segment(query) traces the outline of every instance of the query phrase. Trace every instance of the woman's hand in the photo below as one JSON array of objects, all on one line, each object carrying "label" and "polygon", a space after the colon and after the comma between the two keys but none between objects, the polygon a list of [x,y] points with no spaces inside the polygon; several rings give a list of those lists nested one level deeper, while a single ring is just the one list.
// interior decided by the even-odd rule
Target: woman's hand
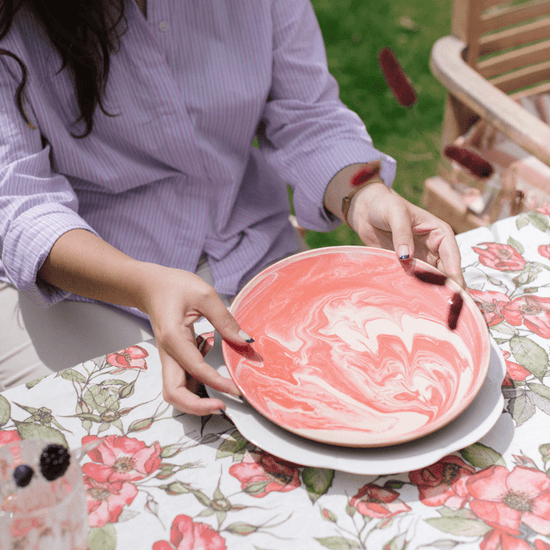
[{"label": "woman's hand", "polygon": [[395,250],[400,259],[405,260],[414,256],[438,268],[462,287],[466,286],[460,268],[460,252],[451,227],[445,222],[426,211],[412,204],[381,183],[374,183],[359,191],[352,200],[348,215],[349,226],[355,231],[366,245]]},{"label": "woman's hand", "polygon": [[234,383],[229,379],[223,377],[205,362],[197,347],[193,323],[203,316],[208,319],[224,339],[238,346],[247,346],[247,336],[242,333],[237,323],[213,288],[193,273],[151,264],[143,264],[141,270],[143,274],[141,278],[145,283],[142,288],[139,308],[150,316],[162,364],[163,394],[165,400],[181,411],[197,415],[217,414],[226,407],[220,399],[201,398],[195,393],[200,382],[219,391],[239,397],[240,393]]},{"label": "woman's hand", "polygon": [[[360,189],[352,196],[347,215],[347,221],[350,226],[359,236],[365,245],[395,250],[399,258],[405,261],[410,258],[416,257],[438,268],[462,287],[465,285],[460,266],[460,255],[457,243],[451,228],[447,223],[407,201],[379,181],[378,171],[381,164],[376,161],[372,163],[349,165],[336,174],[327,187],[325,195],[325,207],[332,213],[344,221],[342,198],[348,196],[355,189]],[[354,188],[352,182],[355,176],[363,171],[372,172],[373,176],[364,182],[365,186],[361,188]]]},{"label": "woman's hand", "polygon": [[220,391],[239,396],[238,390],[231,380],[224,378],[205,362],[196,345],[193,323],[202,316],[206,317],[219,332],[224,339],[238,346],[247,346],[247,336],[239,333],[239,326],[213,288],[196,275],[189,272],[134,260],[113,247],[89,231],[76,229],[63,234],[56,242],[38,274],[40,280],[79,295],[109,303],[138,308],[150,316],[162,364],[163,390],[165,400],[183,412],[200,415],[216,413],[226,408],[220,399],[199,398],[194,392],[200,382]]}]

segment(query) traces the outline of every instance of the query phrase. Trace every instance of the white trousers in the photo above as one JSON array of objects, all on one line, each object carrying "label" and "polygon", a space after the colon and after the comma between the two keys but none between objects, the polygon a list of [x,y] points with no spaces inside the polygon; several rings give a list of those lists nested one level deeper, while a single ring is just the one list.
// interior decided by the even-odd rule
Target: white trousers
[{"label": "white trousers", "polygon": [[45,309],[40,308],[23,296],[12,285],[0,283],[0,391],[70,367],[90,359],[125,348],[152,337],[152,330],[148,322],[113,307],[102,304],[78,302],[65,300]]}]

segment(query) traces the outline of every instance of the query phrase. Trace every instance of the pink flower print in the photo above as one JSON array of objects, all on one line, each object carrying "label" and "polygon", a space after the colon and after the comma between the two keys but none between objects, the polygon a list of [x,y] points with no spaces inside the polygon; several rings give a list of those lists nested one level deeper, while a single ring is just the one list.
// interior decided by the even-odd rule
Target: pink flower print
[{"label": "pink flower print", "polygon": [[148,355],[148,352],[140,346],[135,345],[108,355],[106,361],[113,366],[118,367],[120,370],[133,369],[147,370],[147,364],[145,359]]},{"label": "pink flower print", "polygon": [[163,540],[158,541],[153,544],[153,550],[226,550],[225,540],[212,527],[200,522],[195,522],[188,516],[183,514],[176,516],[172,523],[170,538],[170,542]]},{"label": "pink flower print", "polygon": [[479,308],[485,319],[485,321],[489,327],[496,325],[503,321],[504,317],[501,312],[501,308],[506,304],[510,302],[510,298],[505,294],[494,291],[481,291],[470,289],[469,292]]},{"label": "pink flower print", "polygon": [[514,381],[522,381],[526,379],[531,373],[526,369],[517,363],[506,360],[510,357],[510,353],[506,351],[502,351],[503,356],[505,360],[507,373],[503,382],[502,386],[514,386]]},{"label": "pink flower print", "polygon": [[138,492],[137,488],[131,483],[101,483],[88,476],[84,476],[84,483],[86,494],[88,513],[88,520],[90,527],[101,527],[108,523],[116,523],[124,507],[132,503]]},{"label": "pink flower print", "polygon": [[420,500],[427,506],[439,506],[444,505],[453,509],[458,509],[464,507],[470,497],[465,484],[469,477],[475,473],[474,469],[466,464],[461,458],[450,455],[441,459],[436,463],[428,467],[410,472],[409,477],[412,483],[418,487]]},{"label": "pink flower print", "polygon": [[467,487],[472,499],[470,503],[471,510],[488,525],[509,535],[519,535],[522,522],[538,534],[550,535],[550,478],[543,472],[517,465],[511,472],[502,466],[492,466],[477,473],[468,480]]},{"label": "pink flower print", "polygon": [[410,511],[410,507],[398,498],[399,494],[391,489],[385,489],[374,484],[365,484],[351,500],[350,504],[357,509],[360,514],[373,518],[390,518],[404,512]]},{"label": "pink flower print", "polygon": [[536,334],[544,338],[550,338],[550,298],[546,298],[526,295],[517,298],[508,304],[502,307],[501,311],[507,322],[514,326],[519,326],[523,323],[527,328]]},{"label": "pink flower print", "polygon": [[[117,436],[111,435],[103,439],[100,445],[87,453],[92,460],[82,466],[82,472],[100,483],[121,483],[140,480],[155,472],[160,466],[162,460],[160,456],[161,450],[160,444],[156,442],[149,447],[142,441],[124,436]],[[99,440],[96,436],[87,436],[82,439],[82,445]]]},{"label": "pink flower print", "polygon": [[531,546],[524,540],[519,538],[513,537],[505,533],[498,530],[490,530],[485,536],[480,545],[480,550],[532,550]]},{"label": "pink flower print", "polygon": [[521,271],[524,267],[526,263],[525,259],[511,246],[507,244],[493,243],[481,243],[480,246],[487,246],[486,250],[478,247],[471,247],[475,252],[479,254],[479,259],[482,265],[501,271]]},{"label": "pink flower print", "polygon": [[241,489],[256,498],[261,498],[273,491],[286,492],[293,490],[300,486],[299,471],[295,465],[264,452],[251,452],[240,463],[232,465],[229,469],[229,473],[241,482]]}]

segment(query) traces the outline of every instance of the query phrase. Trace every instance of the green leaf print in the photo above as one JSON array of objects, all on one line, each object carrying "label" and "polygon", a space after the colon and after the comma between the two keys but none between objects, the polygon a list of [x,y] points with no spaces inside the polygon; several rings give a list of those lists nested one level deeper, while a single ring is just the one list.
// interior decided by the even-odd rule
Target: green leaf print
[{"label": "green leaf print", "polygon": [[528,212],[527,217],[531,224],[544,233],[548,229],[549,223],[548,217],[540,213],[532,211],[534,212]]},{"label": "green leaf print", "polygon": [[545,466],[546,468],[546,466],[550,460],[550,444],[544,444],[539,446],[539,450],[540,454]]},{"label": "green leaf print", "polygon": [[550,400],[550,387],[547,386],[542,384],[529,383],[528,388],[540,396],[548,400]]},{"label": "green leaf print", "polygon": [[44,379],[44,377],[40,377],[40,378],[35,379],[26,383],[25,385],[27,389],[31,389],[34,387]]},{"label": "green leaf print", "polygon": [[334,479],[334,470],[309,467],[305,467],[302,472],[302,479],[307,490],[310,500],[314,503],[317,499],[328,491]]},{"label": "green leaf print", "polygon": [[39,439],[50,442],[58,443],[68,448],[70,448],[62,432],[54,428],[40,424],[22,423],[17,423],[17,431],[22,439]]},{"label": "green leaf print", "polygon": [[[546,414],[550,416],[550,397],[542,395],[533,391],[527,394],[529,401],[537,408]],[[531,384],[528,386],[530,387],[533,385],[539,388],[547,389],[546,386]]]},{"label": "green leaf print", "polygon": [[443,532],[458,536],[466,536],[470,537],[483,536],[492,529],[480,520],[476,520],[457,517],[441,517],[439,518],[431,518],[424,520],[432,526]]},{"label": "green leaf print", "polygon": [[216,460],[231,456],[238,454],[245,449],[249,442],[236,430],[225,439],[223,441],[218,448],[216,455]]},{"label": "green leaf print", "polygon": [[532,340],[526,337],[520,336],[514,336],[509,340],[510,349],[517,363],[521,365],[535,376],[542,382],[544,376],[547,370],[549,359],[548,353],[542,347]]},{"label": "green leaf print", "polygon": [[521,255],[523,255],[525,251],[523,246],[521,243],[510,236],[508,239],[507,244],[511,246]]},{"label": "green leaf print", "polygon": [[251,534],[257,531],[259,527],[246,523],[242,522],[237,522],[231,524],[225,529],[233,534],[240,536],[246,536]]},{"label": "green leaf print", "polygon": [[533,404],[524,393],[515,398],[510,400],[507,407],[507,411],[511,414],[513,418],[516,422],[517,426],[521,426],[525,422],[531,418],[536,411],[534,404]]},{"label": "green leaf print", "polygon": [[501,454],[491,448],[480,443],[476,443],[460,451],[462,456],[462,457],[476,468],[485,468],[496,464],[505,466],[505,462]]},{"label": "green leaf print", "polygon": [[75,382],[83,384],[86,382],[86,378],[80,373],[74,369],[70,368],[61,372],[61,377],[66,380]]},{"label": "green leaf print", "polygon": [[0,395],[0,427],[5,425],[9,421],[11,413],[11,407],[9,402],[4,396]]},{"label": "green leaf print", "polygon": [[89,534],[87,541],[88,549],[91,550],[116,550],[117,543],[116,530],[112,524],[107,524],[100,528],[91,528]]},{"label": "green leaf print", "polygon": [[520,216],[516,219],[516,226],[518,230],[528,225],[529,225],[529,219],[524,215]]}]

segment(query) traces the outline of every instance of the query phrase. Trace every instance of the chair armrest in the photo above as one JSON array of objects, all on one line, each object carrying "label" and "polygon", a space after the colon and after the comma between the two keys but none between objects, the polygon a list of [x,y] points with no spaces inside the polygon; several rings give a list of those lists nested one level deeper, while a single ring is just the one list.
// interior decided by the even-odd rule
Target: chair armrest
[{"label": "chair armrest", "polygon": [[461,56],[466,47],[465,42],[454,36],[446,36],[436,41],[432,49],[430,61],[430,66],[434,75],[447,89],[452,96],[479,115],[522,147],[546,164],[550,166],[550,126],[546,124],[523,108],[503,92],[494,86],[468,65]]}]

